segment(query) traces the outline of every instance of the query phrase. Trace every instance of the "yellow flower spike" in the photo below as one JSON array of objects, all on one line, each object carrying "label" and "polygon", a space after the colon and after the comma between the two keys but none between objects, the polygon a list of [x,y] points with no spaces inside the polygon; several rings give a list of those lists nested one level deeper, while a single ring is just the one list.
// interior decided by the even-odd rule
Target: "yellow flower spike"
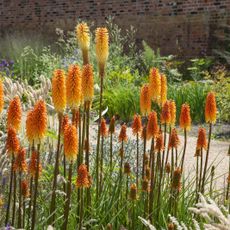
[{"label": "yellow flower spike", "polygon": [[89,61],[88,52],[90,44],[90,38],[88,25],[85,23],[81,23],[76,26],[76,36],[80,47],[82,51],[83,59],[84,66],[86,63],[87,65]]},{"label": "yellow flower spike", "polygon": [[64,109],[65,111],[66,103],[66,84],[65,73],[63,70],[59,69],[58,69],[54,71],[52,81],[52,98],[55,109],[58,113],[63,113]]},{"label": "yellow flower spike", "polygon": [[83,66],[82,75],[82,90],[83,98],[84,102],[92,102],[94,94],[94,81],[93,70],[92,65],[88,64]]},{"label": "yellow flower spike", "polygon": [[95,38],[96,46],[96,55],[99,66],[101,66],[103,68],[108,58],[109,50],[109,37],[107,28],[101,27],[100,27],[96,29],[96,34]]},{"label": "yellow flower spike", "polygon": [[67,105],[72,109],[76,109],[80,106],[81,100],[81,93],[82,95],[81,89],[82,85],[81,84],[81,71],[79,66],[77,65],[72,65],[69,67],[68,74],[66,81],[66,93]]},{"label": "yellow flower spike", "polygon": [[80,47],[83,50],[89,50],[90,43],[89,28],[87,24],[83,22],[84,23],[81,23],[76,26],[76,31],[75,29],[77,39]]}]

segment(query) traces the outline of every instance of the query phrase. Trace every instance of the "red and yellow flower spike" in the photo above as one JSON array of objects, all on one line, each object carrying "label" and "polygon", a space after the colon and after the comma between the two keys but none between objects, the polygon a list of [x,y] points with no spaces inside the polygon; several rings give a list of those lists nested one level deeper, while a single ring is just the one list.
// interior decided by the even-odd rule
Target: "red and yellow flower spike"
[{"label": "red and yellow flower spike", "polygon": [[89,178],[89,174],[87,168],[88,167],[84,164],[81,164],[78,169],[78,173],[76,181],[76,187],[79,188],[86,188],[90,187],[91,183]]},{"label": "red and yellow flower spike", "polygon": [[66,81],[66,93],[67,105],[72,109],[76,109],[80,106],[81,102],[82,88],[82,82],[81,84],[82,78],[81,71],[79,66],[77,65],[71,65],[68,70],[68,73]]},{"label": "red and yellow flower spike", "polygon": [[151,101],[150,88],[148,84],[144,84],[146,85],[142,86],[140,94],[140,110],[142,115],[144,115],[144,116],[149,114],[151,110]]},{"label": "red and yellow flower spike", "polygon": [[134,135],[140,134],[142,130],[142,127],[141,116],[137,114],[135,114],[133,120],[132,127],[132,131]]},{"label": "red and yellow flower spike", "polygon": [[101,27],[96,29],[95,39],[96,47],[96,55],[99,66],[104,66],[108,58],[109,50],[109,37],[107,28]]},{"label": "red and yellow flower spike", "polygon": [[65,74],[64,70],[58,69],[54,71],[52,79],[52,98],[55,109],[58,113],[63,113],[64,109],[65,111],[66,103],[66,83]]},{"label": "red and yellow flower spike", "polygon": [[214,92],[209,92],[206,98],[205,111],[205,120],[208,124],[208,122],[214,124],[216,121],[217,108],[216,107],[216,101]]},{"label": "red and yellow flower spike", "polygon": [[26,172],[27,170],[26,156],[26,152],[24,148],[20,148],[20,149],[17,154],[14,162],[14,171],[19,172]]},{"label": "red and yellow flower spike", "polygon": [[161,77],[158,69],[156,68],[151,68],[150,70],[149,77],[149,81],[150,95],[152,100],[156,102],[158,102],[160,98],[161,92]]},{"label": "red and yellow flower spike", "polygon": [[157,121],[157,113],[154,111],[153,111],[149,114],[148,118],[147,129],[147,140],[151,139],[152,138],[156,138],[158,134],[159,130],[159,129]]},{"label": "red and yellow flower spike", "polygon": [[183,104],[181,108],[180,119],[180,127],[183,129],[190,130],[191,128],[191,121],[190,110],[190,106],[187,104]]},{"label": "red and yellow flower spike", "polygon": [[93,69],[92,65],[88,64],[83,66],[82,75],[82,94],[84,102],[92,102],[94,94],[94,82]]},{"label": "red and yellow flower spike", "polygon": [[1,78],[0,79],[0,114],[2,112],[4,105],[4,91],[3,82]]},{"label": "red and yellow flower spike", "polygon": [[121,141],[127,142],[128,138],[126,131],[127,129],[127,127],[124,123],[121,127],[120,133],[118,138],[120,143],[121,142],[123,142]]},{"label": "red and yellow flower spike", "polygon": [[12,127],[10,127],[7,132],[6,145],[6,149],[8,154],[17,154],[18,151],[20,147],[20,144],[18,139],[17,136],[15,129]]},{"label": "red and yellow flower spike", "polygon": [[169,137],[169,141],[168,146],[169,149],[173,148],[177,149],[180,143],[180,142],[177,132],[175,128],[173,128]]},{"label": "red and yellow flower spike", "polygon": [[170,105],[169,101],[166,101],[163,105],[161,113],[161,123],[164,124],[170,124],[171,122],[171,118]]},{"label": "red and yellow flower spike", "polygon": [[20,128],[22,115],[22,111],[20,99],[18,96],[15,96],[10,102],[8,111],[7,116],[7,127],[13,127],[16,131],[17,132]]},{"label": "red and yellow flower spike", "polygon": [[197,146],[197,150],[201,150],[202,148],[206,150],[207,148],[206,132],[207,131],[203,128],[199,128],[198,133]]},{"label": "red and yellow flower spike", "polygon": [[[29,164],[28,171],[31,177],[35,178],[37,166],[37,163],[38,155],[36,151],[33,151],[31,155]],[[42,170],[42,166],[40,162],[39,164],[39,175],[40,177]]]},{"label": "red and yellow flower spike", "polygon": [[77,130],[75,126],[71,124],[70,124],[66,126],[64,133],[64,153],[66,157],[67,160],[71,161],[76,160],[78,152],[78,145]]},{"label": "red and yellow flower spike", "polygon": [[101,120],[100,135],[104,137],[106,137],[108,134],[108,132],[106,124],[106,121],[102,116]]},{"label": "red and yellow flower spike", "polygon": [[176,104],[174,100],[169,100],[169,104],[170,116],[171,120],[170,118],[170,124],[172,127],[175,126],[176,120]]},{"label": "red and yellow flower spike", "polygon": [[161,106],[163,106],[167,99],[167,79],[165,75],[163,74],[161,74],[161,94],[160,98]]}]

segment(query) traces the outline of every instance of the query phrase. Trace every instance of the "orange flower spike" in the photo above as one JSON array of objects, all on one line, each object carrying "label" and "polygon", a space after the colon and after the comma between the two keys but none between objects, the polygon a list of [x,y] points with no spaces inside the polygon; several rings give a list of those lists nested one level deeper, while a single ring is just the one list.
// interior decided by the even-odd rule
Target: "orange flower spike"
[{"label": "orange flower spike", "polygon": [[163,105],[161,113],[161,123],[164,124],[170,124],[171,120],[170,104],[169,101],[166,101]]},{"label": "orange flower spike", "polygon": [[88,64],[83,66],[82,75],[82,94],[84,102],[92,102],[94,94],[94,82],[93,69],[92,65]]},{"label": "orange flower spike", "polygon": [[1,78],[0,81],[0,114],[2,112],[4,105],[4,91],[3,82]]},{"label": "orange flower spike", "polygon": [[160,130],[156,139],[156,143],[155,150],[158,152],[162,151],[163,149],[164,151],[164,144],[163,135],[161,131]]},{"label": "orange flower spike", "polygon": [[127,127],[124,123],[121,127],[120,133],[118,138],[120,143],[121,142],[123,142],[121,141],[127,142],[128,138],[126,131],[127,129]]},{"label": "orange flower spike", "polygon": [[158,102],[160,98],[161,92],[161,77],[158,69],[156,68],[151,68],[150,70],[149,79],[150,95],[152,100],[155,100],[153,101]]},{"label": "orange flower spike", "polygon": [[216,123],[216,116],[217,112],[216,103],[215,94],[213,92],[209,92],[206,98],[205,111],[205,120],[208,124],[208,122],[213,124]]},{"label": "orange flower spike", "polygon": [[33,125],[34,114],[33,110],[31,110],[27,113],[26,124],[26,136],[28,140],[30,143],[31,145],[33,141],[35,136]]},{"label": "orange flower spike", "polygon": [[[38,155],[35,151],[33,152],[32,152],[29,165],[28,169],[29,173],[31,176],[31,177],[35,177],[36,173],[37,165],[37,159]],[[40,175],[42,171],[42,166],[40,162],[39,167],[39,175]]]},{"label": "orange flower spike", "polygon": [[6,149],[9,154],[16,154],[18,151],[20,147],[20,144],[18,139],[17,136],[16,132],[14,128],[10,127],[7,132],[6,145]]},{"label": "orange flower spike", "polygon": [[28,182],[26,180],[22,180],[21,185],[22,196],[25,198],[27,198],[29,195],[29,189]]},{"label": "orange flower spike", "polygon": [[159,129],[157,121],[157,113],[154,111],[150,113],[148,117],[147,130],[147,140],[148,140],[152,138],[154,138],[158,135]]},{"label": "orange flower spike", "polygon": [[90,187],[91,183],[90,184],[88,169],[87,171],[87,166],[85,164],[81,164],[78,169],[78,173],[76,181],[76,187],[79,188],[85,188],[83,187],[87,188]]},{"label": "orange flower spike", "polygon": [[66,88],[65,73],[63,70],[59,69],[58,69],[54,71],[52,79],[52,98],[55,109],[58,113],[63,113],[64,109],[65,111],[66,103]]},{"label": "orange flower spike", "polygon": [[64,153],[67,159],[67,160],[71,161],[76,159],[77,158],[78,150],[78,145],[77,130],[75,126],[70,124],[68,125],[67,125],[65,130],[64,133]]},{"label": "orange flower spike", "polygon": [[183,104],[181,108],[180,119],[180,127],[183,129],[190,130],[191,128],[191,123],[190,108],[188,104]]},{"label": "orange flower spike", "polygon": [[140,133],[141,133],[142,129],[142,127],[141,116],[137,114],[135,114],[133,119],[132,130],[133,134],[136,135]]},{"label": "orange flower spike", "polygon": [[206,132],[207,131],[203,128],[199,128],[198,133],[197,145],[197,149],[200,150],[202,148],[204,148],[206,151],[207,147]]},{"label": "orange flower spike", "polygon": [[148,84],[144,84],[146,85],[142,86],[140,94],[140,108],[142,115],[146,115],[150,113],[151,109],[151,103],[150,88]]},{"label": "orange flower spike", "polygon": [[101,27],[96,29],[95,39],[96,47],[96,55],[99,66],[104,66],[108,58],[109,52],[109,36],[107,28],[105,28]]},{"label": "orange flower spike", "polygon": [[26,156],[26,152],[24,148],[22,148],[18,151],[18,155],[17,153],[16,158],[14,164],[14,170],[18,172],[26,172],[27,170]]},{"label": "orange flower spike", "polygon": [[161,74],[161,101],[160,99],[161,103],[161,106],[163,106],[167,99],[167,79],[165,75],[163,74]]},{"label": "orange flower spike", "polygon": [[174,126],[176,122],[176,105],[174,100],[170,100],[169,103],[170,117],[171,118],[170,123],[171,126]]},{"label": "orange flower spike", "polygon": [[45,136],[47,128],[47,114],[46,105],[44,101],[42,100],[40,100],[35,104],[32,119],[32,125],[34,136],[34,141],[37,142],[41,141]]},{"label": "orange flower spike", "polygon": [[146,139],[147,137],[147,130],[146,125],[144,125],[142,130],[141,137],[142,139]]},{"label": "orange flower spike", "polygon": [[62,121],[62,125],[61,132],[63,136],[65,130],[69,123],[69,119],[68,115],[64,115],[66,116],[63,116]]},{"label": "orange flower spike", "polygon": [[109,129],[109,133],[113,134],[115,131],[115,116],[113,116],[110,121]]},{"label": "orange flower spike", "polygon": [[100,135],[104,137],[106,137],[108,133],[106,124],[106,120],[102,117],[101,122],[100,131]]},{"label": "orange flower spike", "polygon": [[75,30],[77,39],[80,47],[82,51],[88,51],[89,49],[90,43],[89,28],[87,24],[83,22],[84,23],[81,23],[77,25]]},{"label": "orange flower spike", "polygon": [[82,76],[80,68],[78,65],[71,65],[69,68],[67,77],[66,82],[66,94],[67,104],[71,109],[75,109],[79,107],[81,103],[82,91],[82,85],[81,80],[82,82]]},{"label": "orange flower spike", "polygon": [[173,128],[170,135],[169,140],[169,141],[168,145],[169,149],[173,148],[177,149],[180,143],[180,142],[177,132],[175,128]]},{"label": "orange flower spike", "polygon": [[18,96],[15,96],[10,102],[8,111],[7,116],[7,127],[9,128],[11,125],[17,132],[20,128],[21,121],[22,115],[22,111],[20,99]]}]

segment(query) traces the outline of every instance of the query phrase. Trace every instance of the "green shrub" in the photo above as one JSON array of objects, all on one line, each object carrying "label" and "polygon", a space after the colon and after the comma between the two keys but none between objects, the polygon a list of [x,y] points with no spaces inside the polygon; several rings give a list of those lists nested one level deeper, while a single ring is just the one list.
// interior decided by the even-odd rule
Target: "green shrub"
[{"label": "green shrub", "polygon": [[176,101],[177,111],[177,121],[179,118],[181,105],[184,103],[188,103],[190,105],[192,121],[196,123],[204,122],[204,108],[206,96],[208,91],[210,91],[210,87],[208,83],[202,82],[188,82],[183,84],[179,84],[169,85],[168,94],[168,98]]},{"label": "green shrub", "polygon": [[111,88],[106,90],[104,94],[104,107],[108,107],[108,116],[110,117],[114,115],[119,115],[119,118],[124,121],[130,121],[135,113],[140,111],[139,110],[139,89],[140,88],[129,85],[125,86],[118,85],[117,87]]}]

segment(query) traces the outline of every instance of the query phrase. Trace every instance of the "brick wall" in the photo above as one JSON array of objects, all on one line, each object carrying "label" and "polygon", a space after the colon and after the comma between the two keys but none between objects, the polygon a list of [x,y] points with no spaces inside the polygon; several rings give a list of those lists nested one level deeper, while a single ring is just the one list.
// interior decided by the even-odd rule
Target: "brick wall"
[{"label": "brick wall", "polygon": [[9,32],[13,30],[31,30],[54,34],[56,27],[62,28],[66,30],[72,30],[79,19],[94,21],[96,25],[102,25],[108,16],[114,16],[116,22],[123,28],[129,28],[132,24],[137,30],[137,41],[145,40],[154,48],[160,47],[163,54],[177,54],[187,56],[192,56],[210,53],[211,48],[209,44],[213,44],[213,28],[230,21],[230,0],[135,0],[0,0],[0,32]]}]

